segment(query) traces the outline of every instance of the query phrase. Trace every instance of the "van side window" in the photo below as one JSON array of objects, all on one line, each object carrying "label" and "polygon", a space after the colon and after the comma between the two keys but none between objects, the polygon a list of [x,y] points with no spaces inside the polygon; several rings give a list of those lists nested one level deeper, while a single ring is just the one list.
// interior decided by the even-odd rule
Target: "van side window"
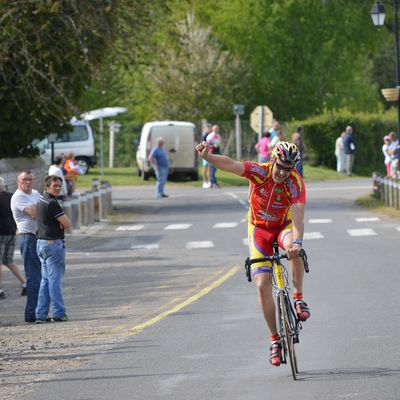
[{"label": "van side window", "polygon": [[70,132],[66,132],[61,135],[62,136],[57,139],[57,142],[72,142],[85,141],[89,139],[89,135],[86,126],[73,126],[73,130]]}]

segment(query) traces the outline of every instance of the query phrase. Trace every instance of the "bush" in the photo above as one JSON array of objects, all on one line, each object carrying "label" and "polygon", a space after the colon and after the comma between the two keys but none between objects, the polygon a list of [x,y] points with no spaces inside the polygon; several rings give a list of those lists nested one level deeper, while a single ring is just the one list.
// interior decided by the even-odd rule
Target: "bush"
[{"label": "bush", "polygon": [[307,148],[306,156],[311,164],[315,166],[324,165],[330,168],[336,168],[336,158],[334,154],[336,138],[345,130],[346,125],[352,125],[356,144],[356,152],[353,172],[360,175],[370,175],[374,171],[379,171],[385,174],[384,159],[382,149],[384,135],[391,131],[396,131],[397,121],[397,111],[393,109],[387,112],[377,113],[373,114],[369,113],[352,113],[347,110],[342,110],[330,113],[326,113],[300,121],[292,121],[285,125],[286,138],[290,138],[289,132],[293,132],[297,125],[304,125],[304,137]]}]

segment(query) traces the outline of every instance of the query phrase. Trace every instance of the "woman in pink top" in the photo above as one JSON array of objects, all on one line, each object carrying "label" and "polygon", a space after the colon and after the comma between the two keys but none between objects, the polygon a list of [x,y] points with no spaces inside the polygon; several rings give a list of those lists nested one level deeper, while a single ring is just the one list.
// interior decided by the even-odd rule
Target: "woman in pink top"
[{"label": "woman in pink top", "polygon": [[255,148],[260,157],[260,161],[261,163],[265,163],[269,161],[270,159],[270,134],[268,131],[263,133],[263,137],[259,140],[255,146]]}]

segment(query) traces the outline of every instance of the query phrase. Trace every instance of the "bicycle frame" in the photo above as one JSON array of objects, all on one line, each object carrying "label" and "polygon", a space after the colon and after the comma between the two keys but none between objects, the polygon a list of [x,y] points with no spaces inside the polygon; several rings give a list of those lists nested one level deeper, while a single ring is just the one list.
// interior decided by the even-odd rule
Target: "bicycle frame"
[{"label": "bicycle frame", "polygon": [[[249,282],[252,282],[251,269],[251,264],[268,261],[271,263],[272,275],[272,284],[274,289],[273,293],[276,299],[276,304],[278,312],[279,332],[283,342],[282,363],[287,364],[287,359],[289,358],[293,379],[296,380],[296,375],[298,372],[297,360],[294,348],[294,344],[299,343],[299,333],[302,328],[301,323],[298,319],[289,295],[290,288],[287,269],[281,262],[282,259],[288,259],[287,254],[279,254],[279,246],[275,240],[273,255],[255,259],[251,259],[247,258],[245,263],[246,275]],[[309,272],[307,256],[303,248],[300,252],[306,273]]]}]

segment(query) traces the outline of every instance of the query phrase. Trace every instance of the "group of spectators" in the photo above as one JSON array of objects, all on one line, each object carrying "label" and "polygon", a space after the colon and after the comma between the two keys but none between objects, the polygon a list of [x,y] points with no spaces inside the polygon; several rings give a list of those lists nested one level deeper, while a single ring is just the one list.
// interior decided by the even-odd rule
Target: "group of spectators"
[{"label": "group of spectators", "polygon": [[[355,140],[352,126],[348,125],[345,130],[336,140],[335,145],[335,154],[337,161],[337,172],[351,177],[356,149],[356,142]],[[399,173],[400,145],[396,133],[392,132],[384,136],[383,139],[382,151],[384,156],[384,162],[386,170],[386,175],[394,178],[398,177]]]},{"label": "group of spectators", "polygon": [[[280,124],[278,120],[274,120],[271,128],[263,134],[263,137],[259,140],[255,146],[256,151],[259,155],[259,162],[264,163],[270,161],[272,152],[279,142],[285,141],[285,137]],[[300,154],[300,158],[295,167],[301,176],[303,176],[303,161],[305,150],[305,145],[303,137],[303,126],[297,126],[295,131],[292,135],[291,140],[297,147]]]},{"label": "group of spectators", "polygon": [[[24,320],[29,323],[60,322],[68,320],[62,292],[62,281],[65,271],[65,247],[64,243],[65,231],[70,228],[71,222],[62,208],[62,201],[75,190],[76,180],[79,174],[83,173],[71,152],[66,158],[63,154],[56,157],[49,169],[48,175],[45,180],[44,189],[42,196],[34,187],[34,176],[30,170],[22,170],[17,177],[17,190],[13,193],[8,192],[4,179],[0,176],[0,300],[6,298],[1,279],[1,264],[6,265],[19,281],[22,287],[21,295],[26,297],[26,302]],[[13,260],[15,246],[17,241],[23,262],[25,278]],[[52,308],[52,318],[48,315]]]},{"label": "group of spectators", "polygon": [[71,196],[74,191],[76,191],[76,183],[79,175],[85,174],[84,172],[76,160],[74,153],[71,152],[66,154],[61,154],[55,157],[53,164],[49,167],[49,176],[52,175],[60,177],[62,180],[62,187],[60,197],[63,201],[67,196]]},{"label": "group of spectators", "polygon": [[390,132],[387,136],[386,134],[383,139],[384,143],[382,147],[382,151],[384,155],[384,161],[386,168],[386,172],[388,177],[397,178],[399,175],[399,167],[400,149],[399,140],[394,132]]},{"label": "group of spectators", "polygon": [[[256,143],[255,148],[259,156],[259,161],[262,163],[267,163],[271,158],[271,153],[277,144],[285,140],[285,137],[278,120],[274,120],[272,126],[268,131],[264,132],[262,138]],[[206,142],[209,146],[209,150],[211,154],[221,154],[221,143],[220,128],[218,125],[206,124],[205,131],[202,137],[202,142]],[[203,188],[221,188],[217,180],[216,173],[217,169],[203,158],[202,162],[203,168],[202,172],[203,182]],[[303,159],[305,150],[305,146],[303,136],[303,126],[298,126],[292,136],[291,141],[296,145],[300,152],[301,156],[300,160],[296,164],[296,168],[302,177],[303,175]]]},{"label": "group of spectators", "polygon": [[348,125],[345,130],[335,141],[335,154],[337,161],[337,172],[341,174],[346,174],[351,177],[354,163],[355,152],[356,148],[356,143],[354,138],[352,126]]}]

